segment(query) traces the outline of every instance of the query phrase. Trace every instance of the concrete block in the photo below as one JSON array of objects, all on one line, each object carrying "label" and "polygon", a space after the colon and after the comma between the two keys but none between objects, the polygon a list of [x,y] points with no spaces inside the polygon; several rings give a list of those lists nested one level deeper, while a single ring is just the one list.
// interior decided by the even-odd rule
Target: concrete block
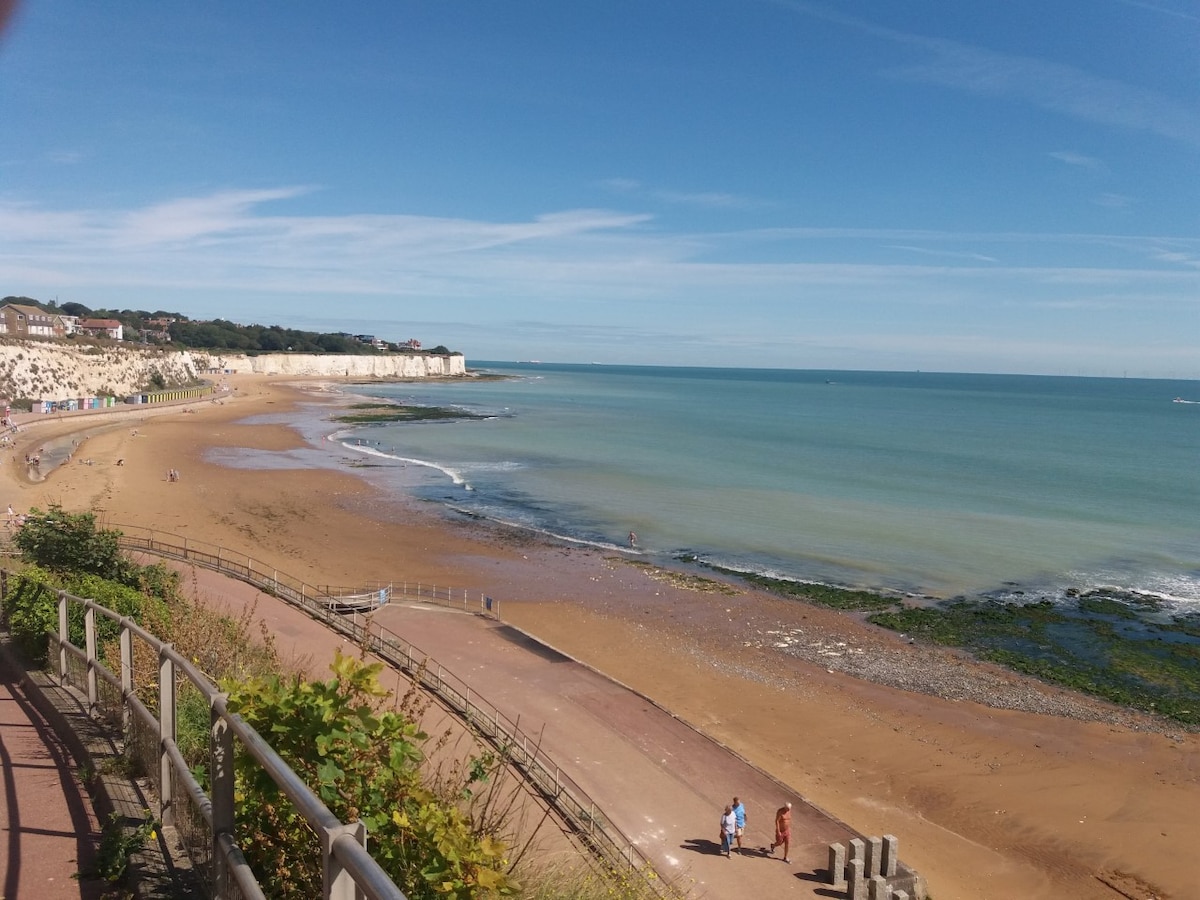
[{"label": "concrete block", "polygon": [[865,843],[861,838],[856,838],[848,841],[849,853],[849,861],[860,860],[865,863]]},{"label": "concrete block", "polygon": [[884,877],[877,875],[870,878],[868,882],[868,900],[891,900],[892,893],[889,885]]},{"label": "concrete block", "polygon": [[847,869],[847,887],[845,897],[849,900],[867,900],[867,881],[864,875],[864,860],[860,857],[850,859]]},{"label": "concrete block", "polygon": [[829,846],[828,869],[829,874],[828,883],[832,885],[840,885],[845,883],[846,873],[846,847],[840,843],[834,843]]},{"label": "concrete block", "polygon": [[898,870],[898,839],[895,835],[885,834],[882,838],[883,845],[882,866],[880,873],[887,877],[891,877],[896,875]]},{"label": "concrete block", "polygon": [[866,854],[865,861],[865,873],[868,878],[881,874],[882,866],[882,839],[878,837],[871,837],[866,840],[865,850]]},{"label": "concrete block", "polygon": [[892,895],[892,900],[910,900],[909,893],[905,890],[895,890]]}]

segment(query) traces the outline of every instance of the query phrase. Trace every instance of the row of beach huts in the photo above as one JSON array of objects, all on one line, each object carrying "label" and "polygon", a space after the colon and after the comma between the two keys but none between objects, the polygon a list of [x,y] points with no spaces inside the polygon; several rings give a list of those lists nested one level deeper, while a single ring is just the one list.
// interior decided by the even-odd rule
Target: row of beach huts
[{"label": "row of beach huts", "polygon": [[179,388],[128,395],[123,398],[112,396],[104,396],[58,399],[43,399],[34,403],[32,411],[36,413],[48,414],[89,410],[102,410],[125,405],[148,404],[200,399],[214,392],[210,384],[187,388]]}]

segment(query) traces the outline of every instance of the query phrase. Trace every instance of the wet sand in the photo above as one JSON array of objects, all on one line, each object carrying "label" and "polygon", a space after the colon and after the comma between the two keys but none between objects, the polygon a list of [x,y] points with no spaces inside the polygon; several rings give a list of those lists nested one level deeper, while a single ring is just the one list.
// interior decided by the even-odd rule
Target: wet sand
[{"label": "wet sand", "polygon": [[[368,581],[406,580],[461,588],[497,598],[503,617],[658,702],[865,834],[897,834],[902,858],[925,876],[936,898],[1039,898],[1200,897],[1200,869],[1189,853],[1200,837],[1200,736],[969,661],[964,656],[914,645],[845,615],[731,586],[725,593],[599,552],[550,546],[469,520],[450,520],[418,504],[387,504],[351,468],[240,470],[205,463],[205,448],[301,449],[305,442],[285,425],[239,425],[249,415],[286,412],[298,400],[320,399],[313,387],[249,375],[230,378],[236,394],[223,405],[200,403],[191,411],[140,411],[102,428],[97,419],[41,423],[22,432],[0,468],[6,498],[20,512],[58,502],[70,510],[93,509],[104,524],[144,526],[232,548],[312,584],[356,585]],[[71,460],[34,483],[15,460],[54,439],[80,440]],[[167,469],[179,470],[180,481],[167,481]]]}]

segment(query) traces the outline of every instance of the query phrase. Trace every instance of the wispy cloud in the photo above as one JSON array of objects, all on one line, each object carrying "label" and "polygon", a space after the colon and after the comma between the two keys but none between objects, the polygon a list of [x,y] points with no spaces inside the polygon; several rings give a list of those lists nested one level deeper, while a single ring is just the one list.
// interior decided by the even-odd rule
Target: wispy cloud
[{"label": "wispy cloud", "polygon": [[635,193],[641,189],[641,183],[634,179],[617,177],[602,180],[599,185],[604,189],[615,193],[626,194]]},{"label": "wispy cloud", "polygon": [[61,165],[74,165],[78,164],[87,158],[87,154],[78,150],[56,150],[48,153],[47,158],[53,163]]},{"label": "wispy cloud", "polygon": [[980,262],[996,262],[997,258],[974,252],[960,252],[927,248],[908,245],[896,245],[884,245],[891,248],[915,254],[955,259],[962,259]]},{"label": "wispy cloud", "polygon": [[1107,167],[1100,159],[1072,151],[1057,151],[1049,153],[1050,157],[1068,165],[1099,172],[1106,171]]},{"label": "wispy cloud", "polygon": [[1096,197],[1093,201],[1097,206],[1113,209],[1125,209],[1135,204],[1134,199],[1127,196],[1115,193],[1107,192]]},{"label": "wispy cloud", "polygon": [[[134,209],[45,210],[29,204],[0,203],[0,280],[18,291],[57,290],[64,285],[220,292],[240,297],[273,295],[334,298],[409,297],[434,305],[451,298],[468,306],[506,300],[561,306],[602,303],[611,308],[654,300],[659,307],[707,305],[725,315],[741,314],[751,302],[775,303],[788,296],[804,296],[806,302],[846,302],[847,295],[885,304],[973,302],[997,294],[1072,300],[1102,285],[1114,295],[1194,296],[1200,240],[1105,235],[961,234],[924,231],[802,228],[713,233],[670,232],[644,213],[589,209],[549,212],[521,222],[496,222],[402,215],[296,216],[280,212],[311,189],[285,186],[179,198]],[[1023,256],[1040,256],[1051,243],[1061,245],[1047,265],[1002,266],[985,248],[1021,243],[1029,245]],[[895,264],[881,247],[942,261],[923,265]],[[1113,264],[1117,249],[1127,252],[1124,269]]]},{"label": "wispy cloud", "polygon": [[925,62],[894,69],[889,73],[895,78],[941,85],[953,89],[1023,101],[1037,107],[1075,118],[1101,124],[1151,132],[1195,146],[1200,146],[1200,116],[1195,109],[1151,91],[1093,75],[1064,64],[999,53],[950,41],[912,37],[907,42],[930,52]]},{"label": "wispy cloud", "polygon": [[1194,106],[1180,103],[1159,93],[1088,73],[1072,66],[1036,58],[1007,54],[968,44],[901,31],[800,0],[774,0],[779,5],[803,14],[832,22],[914,50],[924,57],[920,61],[886,70],[884,74],[894,79],[938,85],[946,88],[1022,102],[1080,120],[1151,133],[1200,147],[1200,112]]},{"label": "wispy cloud", "polygon": [[730,209],[758,209],[770,204],[740,195],[716,192],[684,192],[664,190],[657,190],[652,192],[653,197],[666,203],[707,208]]},{"label": "wispy cloud", "polygon": [[1125,5],[1146,10],[1176,18],[1194,22],[1200,22],[1200,16],[1193,12],[1167,7],[1160,4],[1147,2],[1143,0],[1116,0]]},{"label": "wispy cloud", "polygon": [[599,185],[605,190],[619,195],[640,197],[668,204],[700,208],[723,209],[760,209],[773,204],[766,201],[733,193],[713,191],[681,191],[647,186],[635,179],[616,177],[603,180]]}]

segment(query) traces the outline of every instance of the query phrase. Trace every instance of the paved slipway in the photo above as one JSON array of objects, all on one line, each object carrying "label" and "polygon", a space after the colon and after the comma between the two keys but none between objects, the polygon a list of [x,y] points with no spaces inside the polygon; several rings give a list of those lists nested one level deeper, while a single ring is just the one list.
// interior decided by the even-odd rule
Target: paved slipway
[{"label": "paved slipway", "polygon": [[[693,898],[842,896],[825,883],[829,844],[858,836],[730,751],[702,735],[641,696],[504,624],[476,615],[426,605],[399,602],[376,613],[377,620],[459,677],[541,743],[542,749],[561,766],[668,877],[677,878]],[[313,672],[326,671],[336,649],[351,650],[346,641],[295,609],[240,582],[203,570],[188,575],[200,596],[235,609],[254,603],[283,658],[307,659]],[[718,821],[723,808],[736,793],[744,801],[748,816],[744,855],[727,858],[717,853]],[[794,804],[790,864],[768,854],[776,808],[789,801]]]},{"label": "paved slipway", "polygon": [[101,882],[75,876],[91,867],[100,831],[92,805],[77,775],[76,766],[68,751],[29,696],[21,672],[0,655],[0,820],[4,821],[0,843],[0,900],[59,900],[100,898]]}]

